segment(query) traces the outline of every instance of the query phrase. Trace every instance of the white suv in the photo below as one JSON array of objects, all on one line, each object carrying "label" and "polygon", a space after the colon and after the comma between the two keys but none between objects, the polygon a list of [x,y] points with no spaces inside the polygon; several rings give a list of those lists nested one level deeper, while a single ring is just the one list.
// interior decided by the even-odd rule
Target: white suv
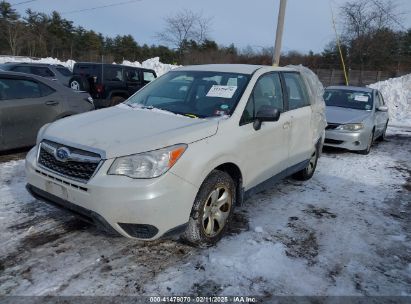
[{"label": "white suv", "polygon": [[42,128],[39,132],[36,145],[26,157],[27,188],[34,197],[67,209],[87,220],[128,237],[150,240],[178,232],[187,241],[195,245],[212,245],[221,238],[233,213],[233,209],[249,195],[268,187],[281,178],[292,175],[304,181],[313,175],[323,143],[325,126],[323,93],[321,84],[312,72],[302,67],[282,68],[248,65],[202,65],[179,68],[162,76],[136,93],[123,104],[114,107],[63,119]]}]

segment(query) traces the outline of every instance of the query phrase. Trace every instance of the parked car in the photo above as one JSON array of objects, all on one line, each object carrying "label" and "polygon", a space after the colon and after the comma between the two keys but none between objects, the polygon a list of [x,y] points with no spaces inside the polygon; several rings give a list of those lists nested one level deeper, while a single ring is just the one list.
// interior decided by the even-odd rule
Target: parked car
[{"label": "parked car", "polygon": [[20,73],[10,72],[0,72],[0,151],[4,151],[19,148],[33,146],[36,141],[36,137],[37,133],[42,126],[61,118],[92,110],[94,107],[92,99],[88,93],[80,92],[76,92],[56,82],[38,76]]},{"label": "parked car", "polygon": [[75,90],[81,90],[89,92],[95,101],[95,105],[99,108],[117,105],[125,100],[148,83],[157,78],[156,74],[153,70],[120,65],[113,64],[87,63],[76,63],[73,68],[73,76],[69,82],[69,86]]},{"label": "parked car", "polygon": [[149,240],[180,232],[184,240],[196,245],[211,245],[218,241],[226,230],[235,206],[241,204],[244,198],[269,187],[281,178],[292,175],[302,181],[312,178],[323,143],[325,119],[321,122],[316,117],[324,111],[324,106],[314,107],[315,102],[323,103],[321,86],[319,100],[311,96],[318,91],[298,69],[245,65],[201,65],[181,68],[167,73],[133,95],[124,104],[58,121],[40,129],[36,147],[29,152],[26,159],[27,189],[37,199],[64,207],[85,219],[127,237]]},{"label": "parked car", "polygon": [[0,70],[18,72],[32,74],[50,79],[50,80],[57,81],[66,86],[70,85],[68,84],[72,76],[72,72],[67,68],[62,65],[47,64],[39,63],[6,63],[0,65]]},{"label": "parked car", "polygon": [[385,104],[383,96],[378,90],[364,87],[340,86],[330,86],[325,91],[324,98],[326,105],[326,117],[328,124],[326,130],[325,145],[328,146],[336,147],[358,152],[364,154],[368,154],[375,140],[384,140],[389,120],[388,108]]}]

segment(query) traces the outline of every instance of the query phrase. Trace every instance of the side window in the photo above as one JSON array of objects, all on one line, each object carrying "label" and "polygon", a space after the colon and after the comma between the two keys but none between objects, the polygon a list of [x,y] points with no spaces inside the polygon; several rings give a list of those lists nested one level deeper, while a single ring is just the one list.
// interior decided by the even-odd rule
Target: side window
[{"label": "side window", "polygon": [[249,123],[254,121],[255,115],[261,107],[267,105],[272,106],[278,109],[282,112],[284,111],[283,96],[282,92],[281,85],[280,77],[278,73],[271,73],[262,76],[258,80],[255,85],[252,93],[244,110],[240,123],[241,125]]},{"label": "side window", "polygon": [[139,76],[138,70],[132,69],[130,69],[126,71],[126,73],[127,81],[134,82],[138,82],[140,81]]},{"label": "side window", "polygon": [[147,71],[143,72],[144,81],[146,82],[150,82],[154,80],[155,80],[155,76],[152,72],[148,72]]},{"label": "side window", "polygon": [[39,83],[39,84],[41,91],[41,95],[42,97],[47,96],[48,96],[54,93],[55,91],[54,89],[42,83]]},{"label": "side window", "polygon": [[11,70],[15,72],[27,73],[31,74],[31,72],[30,67],[26,66],[17,66],[11,69]]},{"label": "side window", "polygon": [[55,76],[53,72],[47,67],[40,67],[32,66],[31,69],[32,74],[33,74],[44,77],[53,77]]},{"label": "side window", "polygon": [[306,92],[305,87],[299,74],[297,73],[283,73],[287,92],[289,110],[292,110],[307,106],[309,106],[309,100]]},{"label": "side window", "polygon": [[37,98],[41,97],[41,93],[39,85],[33,81],[21,79],[10,79],[4,78],[6,79],[0,79],[0,99],[3,100],[17,99],[32,98]]},{"label": "side window", "polygon": [[123,81],[123,75],[122,68],[120,67],[105,67],[104,70],[104,80],[109,81]]}]

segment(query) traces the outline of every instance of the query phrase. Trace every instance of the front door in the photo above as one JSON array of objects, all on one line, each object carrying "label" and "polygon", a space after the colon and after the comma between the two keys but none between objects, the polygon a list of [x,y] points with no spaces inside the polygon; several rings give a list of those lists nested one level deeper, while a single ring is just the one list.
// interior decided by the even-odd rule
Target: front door
[{"label": "front door", "polygon": [[[288,161],[288,156],[289,136],[291,124],[289,113],[284,112],[284,102],[279,73],[269,73],[263,75],[257,80],[252,93],[244,110],[239,127],[241,131],[237,133],[239,137],[237,140],[243,156],[243,162],[244,172],[247,172],[244,177],[244,183],[248,189],[253,187],[284,171],[287,167]],[[279,121],[275,122],[263,122],[261,129],[255,130],[253,126],[254,118],[259,109],[265,105],[274,106],[282,112]]]}]

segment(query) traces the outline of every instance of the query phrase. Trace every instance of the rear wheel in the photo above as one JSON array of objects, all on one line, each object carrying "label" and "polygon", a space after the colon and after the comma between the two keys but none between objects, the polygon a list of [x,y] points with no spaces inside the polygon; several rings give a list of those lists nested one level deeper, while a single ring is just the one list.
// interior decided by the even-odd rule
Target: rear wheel
[{"label": "rear wheel", "polygon": [[75,76],[69,80],[69,87],[74,90],[79,91],[85,91],[89,92],[90,86],[88,81],[85,77]]},{"label": "rear wheel", "polygon": [[312,154],[308,164],[307,167],[300,171],[299,171],[292,176],[293,178],[297,180],[304,181],[309,180],[313,175],[315,171],[317,164],[319,156],[318,148],[316,148],[314,152]]},{"label": "rear wheel", "polygon": [[235,184],[231,177],[226,173],[218,170],[213,170],[203,183],[194,202],[187,229],[182,236],[183,240],[195,246],[204,247],[213,245],[221,239],[227,228],[232,216],[236,193],[236,189]]},{"label": "rear wheel", "polygon": [[124,97],[120,96],[113,96],[111,99],[109,107],[110,106],[114,106],[119,104],[126,100]]}]

